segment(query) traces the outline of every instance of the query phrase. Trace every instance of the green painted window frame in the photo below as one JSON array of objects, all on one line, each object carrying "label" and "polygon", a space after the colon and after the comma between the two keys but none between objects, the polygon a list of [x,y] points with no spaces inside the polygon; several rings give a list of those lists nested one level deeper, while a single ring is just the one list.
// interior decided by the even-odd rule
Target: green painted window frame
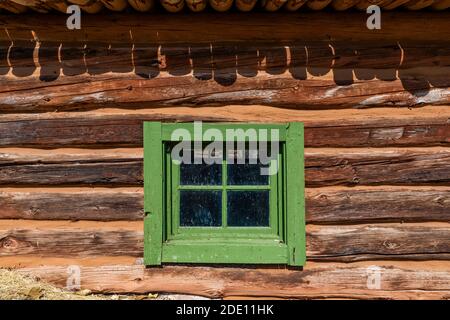
[{"label": "green painted window frame", "polygon": [[[268,187],[274,192],[270,192],[270,227],[231,227],[227,229],[211,227],[179,227],[172,217],[178,213],[172,207],[174,195],[179,187],[177,183],[178,175],[176,167],[171,160],[169,149],[172,131],[181,127],[193,133],[194,123],[176,123],[144,122],[144,264],[148,266],[157,266],[163,263],[246,264],[284,264],[292,266],[304,266],[306,259],[304,183],[304,132],[303,123],[293,122],[282,124],[218,123],[202,123],[203,130],[210,128],[218,129],[223,133],[228,129],[279,129],[280,136],[279,173],[270,177]],[[223,185],[217,188],[224,191],[227,187]],[[239,187],[240,191],[252,187]],[[226,176],[226,168],[222,175]]]}]

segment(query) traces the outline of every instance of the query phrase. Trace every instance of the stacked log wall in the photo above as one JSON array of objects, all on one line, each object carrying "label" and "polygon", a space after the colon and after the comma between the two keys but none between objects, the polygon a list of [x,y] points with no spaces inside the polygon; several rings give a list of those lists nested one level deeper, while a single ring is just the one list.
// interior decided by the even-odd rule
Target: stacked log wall
[{"label": "stacked log wall", "polygon": [[[193,20],[187,15],[172,16],[115,15],[84,17],[80,31],[67,31],[64,16],[52,15],[0,16],[0,96],[0,267],[12,267],[26,274],[32,274],[63,287],[67,284],[69,266],[80,267],[82,287],[98,292],[178,292],[218,298],[252,297],[315,298],[435,298],[450,299],[450,13],[384,13],[382,30],[367,30],[364,13],[312,13],[269,14],[229,15],[200,14]],[[305,122],[305,143],[307,263],[302,271],[282,267],[208,266],[167,266],[147,269],[142,265],[143,245],[143,176],[142,121],[276,122],[299,121]]]}]

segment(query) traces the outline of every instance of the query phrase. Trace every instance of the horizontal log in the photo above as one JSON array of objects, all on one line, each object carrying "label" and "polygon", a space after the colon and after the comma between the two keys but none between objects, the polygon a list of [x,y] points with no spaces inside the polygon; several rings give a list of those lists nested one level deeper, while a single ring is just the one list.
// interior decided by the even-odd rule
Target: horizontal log
[{"label": "horizontal log", "polygon": [[25,115],[3,116],[0,120],[0,147],[32,147],[37,148],[78,147],[142,147],[143,121],[195,121],[234,122],[238,121],[269,122],[302,121],[305,125],[305,147],[364,147],[409,146],[434,146],[450,144],[450,110],[448,106],[408,110],[404,112],[391,108],[385,110],[373,109],[358,112],[343,112],[330,115],[328,111],[305,111],[263,107],[223,107],[201,108],[197,111],[173,108],[151,109],[142,111],[89,113],[74,114],[70,112],[53,115]]},{"label": "horizontal log", "polygon": [[5,112],[48,111],[98,108],[102,105],[138,108],[177,105],[224,105],[228,103],[266,104],[292,108],[339,108],[390,106],[417,106],[448,103],[450,53],[448,43],[438,44],[409,44],[389,43],[385,44],[335,42],[326,44],[314,42],[284,43],[244,46],[234,43],[214,45],[208,44],[195,44],[179,46],[136,45],[132,42],[115,45],[109,43],[86,46],[84,42],[65,44],[55,42],[9,41],[0,42],[0,73],[8,85],[0,93],[0,110]]},{"label": "horizontal log", "polygon": [[0,180],[6,185],[98,185],[111,185],[126,186],[139,185],[143,184],[142,161],[112,161],[94,162],[81,160],[74,163],[68,162],[64,163],[44,164],[23,164],[1,167]]},{"label": "horizontal log", "polygon": [[[171,16],[164,14],[152,14],[151,22],[146,14],[134,13],[132,14],[122,13],[118,14],[110,13],[101,17],[85,15],[82,29],[67,32],[65,16],[49,14],[43,19],[42,15],[31,15],[23,16],[19,19],[13,15],[0,15],[0,26],[8,27],[8,34],[15,40],[30,40],[32,30],[34,36],[42,41],[64,41],[71,42],[84,41],[113,43],[122,42],[128,43],[132,39],[138,43],[169,43],[238,41],[242,42],[253,41],[285,41],[300,40],[327,41],[331,39],[335,41],[396,41],[400,40],[411,41],[448,41],[450,37],[448,29],[449,12],[436,13],[424,12],[383,12],[382,30],[369,30],[366,26],[367,14],[363,12],[343,12],[338,15],[334,12],[304,12],[271,14],[258,12],[244,13],[234,13],[230,12],[225,15],[218,13],[196,13],[196,19],[192,19],[192,15],[182,14]],[[0,40],[9,40],[6,34],[0,33]]]},{"label": "horizontal log", "polygon": [[35,190],[31,189],[25,190],[8,190],[0,189],[0,219],[23,219],[46,220],[97,220],[101,221],[122,220],[142,220],[144,215],[143,202],[143,192],[142,188],[114,189],[111,190],[98,188],[92,189],[83,188],[71,190],[67,188],[61,189],[57,189]]},{"label": "horizontal log", "polygon": [[[87,258],[67,257],[44,257],[37,255],[18,255],[16,256],[6,256],[0,257],[0,264],[3,268],[12,269],[19,268],[36,267],[44,265],[61,266],[73,265],[98,267],[104,265],[143,265],[143,259],[130,256],[114,256],[100,255]],[[422,263],[420,262],[411,262],[414,263]],[[358,263],[364,263],[363,261]]]},{"label": "horizontal log", "polygon": [[[336,185],[437,185],[449,185],[450,179],[450,152],[449,148],[433,147],[434,148],[374,149],[305,149],[305,165],[306,185],[310,187],[318,187]],[[51,151],[28,149],[2,149],[0,153],[0,185],[7,186],[46,185],[87,185],[110,186],[138,186],[143,184],[143,172],[142,149],[86,150],[75,150],[58,149]]]},{"label": "horizontal log", "polygon": [[439,68],[450,67],[450,50],[449,43],[423,43],[405,44],[401,42],[370,43],[364,42],[340,42],[332,41],[325,43],[307,41],[299,42],[260,44],[256,43],[244,44],[239,43],[211,44],[159,45],[126,43],[112,45],[108,43],[95,43],[27,42],[0,41],[0,65],[4,67],[3,75],[11,70],[12,74],[18,77],[32,74],[38,68],[40,79],[46,81],[56,80],[60,75],[79,75],[87,72],[92,75],[133,72],[143,78],[154,78],[164,71],[172,75],[184,75],[192,73],[195,78],[203,80],[214,79],[218,82],[228,74],[229,82],[235,80],[236,76],[253,77],[261,71],[274,75],[289,72],[295,79],[305,79],[307,74],[320,75],[333,70],[335,82],[343,85],[351,83],[354,79],[367,80],[377,77],[382,80],[402,79],[406,81],[413,77],[421,77],[434,83],[433,79],[438,77]]},{"label": "horizontal log", "polygon": [[229,72],[221,73],[208,80],[198,79],[191,75],[170,75],[165,72],[152,79],[145,79],[133,73],[113,73],[97,75],[84,74],[71,76],[60,76],[49,84],[37,75],[22,77],[13,77],[9,75],[0,77],[3,84],[0,90],[0,111],[10,113],[79,110],[88,110],[109,107],[136,108],[178,106],[220,106],[232,104],[252,105],[258,104],[297,109],[315,109],[393,107],[417,107],[427,105],[450,105],[450,96],[448,72],[446,67],[438,69],[439,75],[433,75],[433,80],[412,75],[404,79],[391,79],[387,81],[376,78],[368,80],[353,80],[341,86],[334,77],[334,71],[324,76],[309,76],[305,79],[297,79],[288,73],[273,75],[262,73],[252,77],[237,76]]},{"label": "horizontal log", "polygon": [[[137,265],[125,265],[80,266],[81,288],[100,293],[133,293],[166,292],[201,295],[212,298],[227,298],[235,296],[254,297],[267,297],[313,299],[334,298],[369,299],[448,299],[450,295],[450,275],[447,262],[440,263],[439,270],[426,263],[414,264],[407,266],[393,262],[385,262],[368,266],[353,264],[319,264],[307,265],[303,271],[266,268],[249,269],[225,267],[221,268],[203,267],[166,266],[162,268],[147,268]],[[67,266],[47,265],[37,267],[21,268],[16,270],[23,274],[34,276],[63,288],[67,286]]]},{"label": "horizontal log", "polygon": [[142,149],[94,150],[82,150],[58,149],[54,152],[47,152],[43,150],[35,150],[20,149],[10,152],[1,151],[0,156],[0,184],[9,185],[37,185],[83,185],[134,186],[143,184],[143,172]]},{"label": "horizontal log", "polygon": [[306,127],[305,132],[305,147],[377,147],[400,146],[447,146],[450,142],[450,123],[435,123],[439,121],[429,121],[434,123],[429,125],[423,124],[391,125],[371,126],[369,123],[358,126],[337,126],[324,128],[318,127],[310,128]]},{"label": "horizontal log", "polygon": [[[365,223],[370,222],[420,222],[435,221],[450,222],[450,189],[446,187],[441,188],[437,187],[384,187],[332,188],[306,189],[306,222],[316,224]],[[88,189],[52,188],[44,189],[0,189],[0,219],[66,220],[95,220],[100,221],[123,220],[143,220],[143,188]]]},{"label": "horizontal log", "polygon": [[385,224],[375,225],[329,226],[307,225],[307,259],[311,260],[350,261],[393,259],[429,260],[436,259],[450,260],[450,224],[445,224],[416,226],[416,224],[410,225],[402,224],[402,226]]},{"label": "horizontal log", "polygon": [[28,223],[24,220],[0,220],[0,256],[23,255],[37,255],[53,257],[89,257],[99,255],[120,256],[132,256],[139,257],[143,255],[143,226],[141,223],[123,222],[120,224],[114,222],[102,223],[76,222],[78,223],[36,221],[32,223]]},{"label": "horizontal log", "polygon": [[200,120],[205,121],[210,120],[227,121],[227,118],[221,117],[204,117],[192,115],[171,115],[157,114],[137,116],[131,114],[117,115],[110,115],[95,117],[74,117],[69,113],[65,113],[68,118],[62,118],[31,120],[0,121],[0,134],[2,138],[0,142],[0,146],[18,146],[47,148],[62,147],[142,147],[143,133],[143,121],[191,121]]},{"label": "horizontal log", "polygon": [[334,188],[315,188],[306,190],[306,223],[318,224],[378,222],[411,222],[434,221],[450,222],[450,188],[421,188],[415,187],[407,188],[401,187],[384,187]]},{"label": "horizontal log", "polygon": [[381,149],[377,150],[369,149],[307,149],[305,153],[305,165],[306,185],[316,187],[330,185],[378,185],[383,184],[402,185],[425,184],[436,184],[449,185],[450,177],[450,150],[446,148],[434,147],[435,148],[411,149]]},{"label": "horizontal log", "polygon": [[[360,261],[389,259],[396,260],[450,260],[450,229],[448,223],[430,223],[421,225],[413,224],[386,224],[342,226],[329,226],[307,225],[306,244],[307,261]],[[87,257],[99,255],[143,257],[143,222],[137,222],[64,222],[31,221],[23,220],[0,220],[0,256],[25,255],[38,255],[52,257]]]}]

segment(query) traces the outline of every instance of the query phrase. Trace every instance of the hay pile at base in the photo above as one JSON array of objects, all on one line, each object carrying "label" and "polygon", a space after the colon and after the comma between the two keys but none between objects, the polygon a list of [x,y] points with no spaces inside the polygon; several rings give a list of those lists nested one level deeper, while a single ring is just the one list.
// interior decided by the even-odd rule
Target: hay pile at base
[{"label": "hay pile at base", "polygon": [[0,299],[3,300],[79,300],[101,300],[109,298],[95,295],[88,294],[84,291],[76,293],[62,290],[33,278],[28,276],[25,276],[17,272],[4,269],[0,269]]},{"label": "hay pile at base", "polygon": [[0,300],[156,300],[203,300],[207,298],[186,295],[158,294],[152,293],[136,295],[132,294],[111,294],[107,295],[103,294],[92,294],[90,290],[85,289],[77,292],[73,292],[57,288],[47,283],[41,281],[28,275],[24,275],[16,271],[0,268]]}]

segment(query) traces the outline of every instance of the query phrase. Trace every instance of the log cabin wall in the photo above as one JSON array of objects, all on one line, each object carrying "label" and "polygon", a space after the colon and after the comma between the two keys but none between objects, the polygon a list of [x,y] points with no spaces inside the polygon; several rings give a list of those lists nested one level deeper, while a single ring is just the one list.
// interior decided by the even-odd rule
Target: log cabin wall
[{"label": "log cabin wall", "polygon": [[[81,269],[81,286],[97,292],[176,292],[223,298],[246,297],[315,298],[382,298],[449,299],[450,291],[450,12],[383,12],[382,30],[370,31],[365,26],[366,14],[333,12],[220,14],[213,13],[169,15],[116,14],[83,16],[81,30],[67,31],[64,16],[52,14],[0,15],[0,255],[0,266],[13,268],[65,287],[72,265]],[[303,270],[268,267],[167,266],[145,269],[143,263],[143,209],[142,122],[146,120],[175,121],[277,122],[300,121],[305,123],[307,234],[307,263]]]}]

